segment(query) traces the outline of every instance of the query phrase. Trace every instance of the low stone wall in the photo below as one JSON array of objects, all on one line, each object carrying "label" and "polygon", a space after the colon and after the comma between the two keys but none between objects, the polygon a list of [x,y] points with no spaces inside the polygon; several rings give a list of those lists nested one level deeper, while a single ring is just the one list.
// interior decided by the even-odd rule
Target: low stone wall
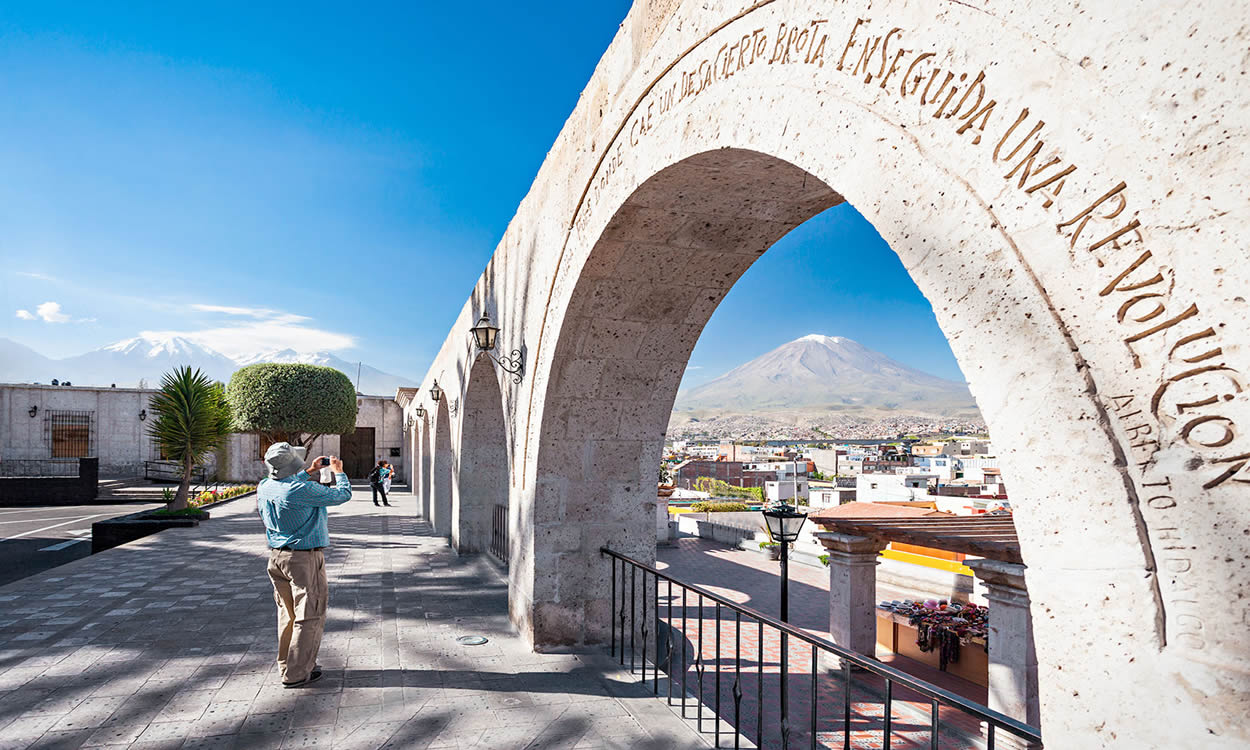
[{"label": "low stone wall", "polygon": [[95,501],[98,493],[99,459],[94,458],[79,458],[78,477],[0,477],[0,507],[24,507],[54,505],[83,505]]}]

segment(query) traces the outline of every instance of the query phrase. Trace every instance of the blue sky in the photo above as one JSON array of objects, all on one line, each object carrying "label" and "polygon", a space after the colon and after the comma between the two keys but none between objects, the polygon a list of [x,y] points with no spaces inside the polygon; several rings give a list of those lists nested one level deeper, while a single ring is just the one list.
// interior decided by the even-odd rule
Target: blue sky
[{"label": "blue sky", "polygon": [[[0,277],[0,333],[54,357],[69,356],[147,331],[184,333],[227,354],[288,347],[329,351],[413,378],[423,374],[629,6],[621,0],[541,2],[371,4],[364,13],[320,3],[5,3],[0,9]],[[693,355],[687,384],[695,384],[791,339],[813,332],[847,336],[933,374],[963,379],[930,310],[892,252],[850,207],[837,207],[808,222],[767,253],[735,287],[712,319]]]}]

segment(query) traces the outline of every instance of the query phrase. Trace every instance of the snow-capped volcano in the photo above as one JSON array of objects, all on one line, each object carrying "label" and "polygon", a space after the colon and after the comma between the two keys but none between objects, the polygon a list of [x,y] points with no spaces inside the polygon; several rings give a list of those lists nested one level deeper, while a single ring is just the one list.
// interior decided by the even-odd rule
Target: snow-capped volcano
[{"label": "snow-capped volcano", "polygon": [[905,365],[845,337],[811,334],[785,344],[702,385],[679,393],[676,400],[675,410],[746,414],[764,412],[803,410],[837,411],[844,413],[897,411],[938,416],[977,413],[977,407],[966,385],[937,377]]},{"label": "snow-capped volcano", "polygon": [[212,356],[224,356],[207,347],[194,343],[186,338],[177,336],[169,337],[138,336],[108,345],[98,350],[118,353],[125,355],[141,355],[148,358],[152,358],[168,356],[181,357]]},{"label": "snow-capped volcano", "polygon": [[346,374],[363,394],[392,395],[399,386],[416,386],[415,382],[360,363],[346,361],[329,352],[301,353],[290,349],[245,355],[234,360],[185,337],[141,335],[120,341],[80,355],[58,360],[50,359],[11,340],[0,338],[0,379],[6,382],[50,382],[53,378],[78,385],[134,387],[142,383],[149,387],[158,387],[162,374],[184,364],[199,369],[212,379],[227,382],[233,372],[240,367],[261,362],[302,363],[333,367]]}]

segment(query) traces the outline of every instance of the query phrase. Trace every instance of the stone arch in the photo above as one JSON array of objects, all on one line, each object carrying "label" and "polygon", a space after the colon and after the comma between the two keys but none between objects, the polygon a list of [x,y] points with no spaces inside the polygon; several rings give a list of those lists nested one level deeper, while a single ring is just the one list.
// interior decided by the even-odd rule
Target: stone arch
[{"label": "stone arch", "polygon": [[451,426],[447,398],[445,395],[437,404],[435,422],[433,426],[433,449],[430,463],[431,467],[429,510],[428,520],[435,534],[441,536],[450,536],[451,530],[455,455],[453,456]]},{"label": "stone arch", "polygon": [[453,546],[461,553],[486,552],[490,546],[494,510],[496,506],[508,507],[509,477],[508,433],[504,417],[503,398],[495,365],[487,355],[479,355],[470,368],[462,412],[458,457],[459,461],[451,528]]},{"label": "stone arch", "polygon": [[[1041,676],[1042,723],[1052,746],[1185,746],[1196,735],[1230,748],[1250,738],[1235,717],[1250,714],[1250,653],[1242,642],[1250,582],[1243,573],[1250,546],[1243,498],[1250,471],[1250,378],[1245,374],[1250,266],[1242,262],[1250,225],[1239,208],[1250,160],[1240,149],[1250,104],[1239,7],[1163,0],[1125,20],[1118,8],[1025,3],[999,8],[883,0],[866,7],[765,0],[745,6],[693,2],[637,3],[602,60],[474,292],[500,301],[507,348],[528,345],[528,378],[511,395],[520,545],[512,556],[512,620],[540,649],[595,640],[608,613],[595,589],[607,575],[597,550],[604,543],[647,556],[641,528],[664,394],[676,388],[682,354],[751,253],[739,251],[784,229],[768,222],[794,209],[811,181],[847,197],[894,249],[931,303],[987,419],[1012,489],[1032,600]],[[428,374],[468,369],[463,338],[478,309],[470,299]],[[676,293],[693,298],[685,317],[636,317]],[[796,188],[768,193],[770,174],[802,176]],[[580,525],[591,499],[603,501],[602,513]],[[761,188],[758,201],[742,194],[740,177]],[[1129,29],[1109,44],[1092,30]],[[1186,721],[1160,721],[1159,704]],[[677,287],[709,289],[702,299]]]}]

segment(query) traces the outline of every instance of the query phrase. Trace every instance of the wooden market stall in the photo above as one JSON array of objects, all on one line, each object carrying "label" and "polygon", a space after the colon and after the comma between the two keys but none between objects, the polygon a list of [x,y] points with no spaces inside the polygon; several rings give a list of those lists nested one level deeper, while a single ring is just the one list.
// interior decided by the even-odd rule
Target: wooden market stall
[{"label": "wooden market stall", "polygon": [[[911,550],[934,556],[939,555],[962,561],[967,557],[983,558],[1008,563],[1023,564],[1013,520],[1010,515],[955,516],[947,514],[901,517],[893,513],[886,517],[866,514],[876,509],[863,509],[863,515],[848,517],[840,513],[815,514],[810,518],[827,531],[874,541],[878,547]],[[936,646],[923,651],[918,627],[912,624],[911,613],[920,609],[898,611],[876,605],[876,643],[885,650],[983,686],[988,686],[989,658],[986,637],[975,635],[964,638],[956,659],[948,661]]]}]

